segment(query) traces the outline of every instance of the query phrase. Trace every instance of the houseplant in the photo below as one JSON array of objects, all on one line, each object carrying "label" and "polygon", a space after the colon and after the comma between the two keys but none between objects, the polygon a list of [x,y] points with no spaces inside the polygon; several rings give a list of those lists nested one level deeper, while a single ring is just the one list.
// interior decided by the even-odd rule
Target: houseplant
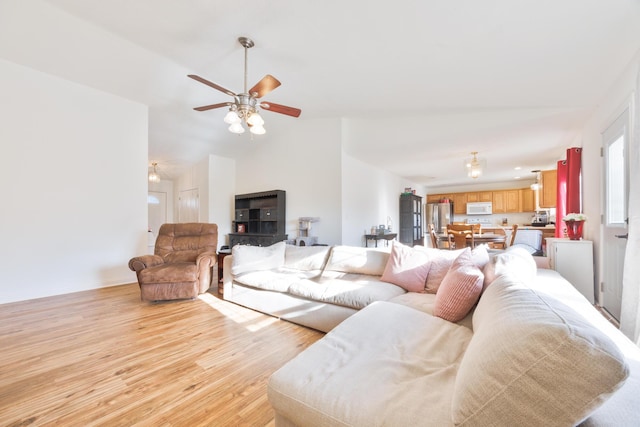
[{"label": "houseplant", "polygon": [[584,223],[587,219],[586,215],[579,213],[570,213],[564,217],[563,220],[566,224],[567,234],[570,240],[581,240],[583,232],[583,227]]}]

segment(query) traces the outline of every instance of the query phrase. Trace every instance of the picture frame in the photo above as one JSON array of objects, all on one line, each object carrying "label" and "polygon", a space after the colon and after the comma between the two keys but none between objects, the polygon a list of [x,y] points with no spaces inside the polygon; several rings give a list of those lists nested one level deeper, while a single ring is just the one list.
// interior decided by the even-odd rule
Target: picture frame
[{"label": "picture frame", "polygon": [[246,232],[246,228],[245,224],[240,223],[238,224],[237,225],[237,232],[240,233],[244,233]]}]

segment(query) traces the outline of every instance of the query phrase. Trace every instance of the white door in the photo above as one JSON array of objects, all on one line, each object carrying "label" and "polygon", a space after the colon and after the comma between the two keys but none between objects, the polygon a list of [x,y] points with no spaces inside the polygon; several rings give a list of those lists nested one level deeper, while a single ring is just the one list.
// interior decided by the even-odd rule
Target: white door
[{"label": "white door", "polygon": [[623,271],[626,244],[628,213],[628,191],[629,175],[627,158],[629,139],[629,112],[628,108],[603,132],[604,184],[604,199],[602,265],[601,306],[618,320],[620,319]]},{"label": "white door", "polygon": [[148,226],[154,237],[157,237],[160,226],[167,222],[167,192],[148,191]]},{"label": "white door", "polygon": [[199,193],[197,188],[193,189],[180,191],[178,205],[178,220],[180,223],[199,222]]}]

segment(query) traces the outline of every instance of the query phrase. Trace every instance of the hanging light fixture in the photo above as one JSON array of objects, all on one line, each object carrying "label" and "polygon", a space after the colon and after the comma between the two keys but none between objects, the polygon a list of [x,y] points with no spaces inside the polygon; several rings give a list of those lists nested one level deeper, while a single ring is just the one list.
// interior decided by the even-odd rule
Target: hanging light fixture
[{"label": "hanging light fixture", "polygon": [[477,158],[478,151],[473,151],[475,152],[471,152],[472,158],[466,159],[464,163],[467,174],[470,178],[476,179],[481,176],[486,165],[486,161],[482,159]]},{"label": "hanging light fixture", "polygon": [[160,176],[157,171],[157,162],[153,162],[152,164],[153,170],[148,173],[148,181],[152,183],[159,183],[161,180]]},{"label": "hanging light fixture", "polygon": [[541,190],[542,186],[540,182],[540,170],[532,170],[531,172],[536,174],[536,182],[532,184],[531,185],[530,187],[532,191],[537,191]]}]

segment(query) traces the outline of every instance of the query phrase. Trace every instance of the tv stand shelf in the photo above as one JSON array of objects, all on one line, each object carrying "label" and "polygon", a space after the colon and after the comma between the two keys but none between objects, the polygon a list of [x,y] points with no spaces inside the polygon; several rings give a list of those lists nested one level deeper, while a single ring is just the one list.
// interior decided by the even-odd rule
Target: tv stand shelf
[{"label": "tv stand shelf", "polygon": [[235,220],[232,225],[233,232],[229,234],[230,245],[242,244],[258,246],[268,246],[274,243],[288,239],[285,233],[286,215],[286,192],[282,190],[269,191],[245,194],[235,196]]}]

